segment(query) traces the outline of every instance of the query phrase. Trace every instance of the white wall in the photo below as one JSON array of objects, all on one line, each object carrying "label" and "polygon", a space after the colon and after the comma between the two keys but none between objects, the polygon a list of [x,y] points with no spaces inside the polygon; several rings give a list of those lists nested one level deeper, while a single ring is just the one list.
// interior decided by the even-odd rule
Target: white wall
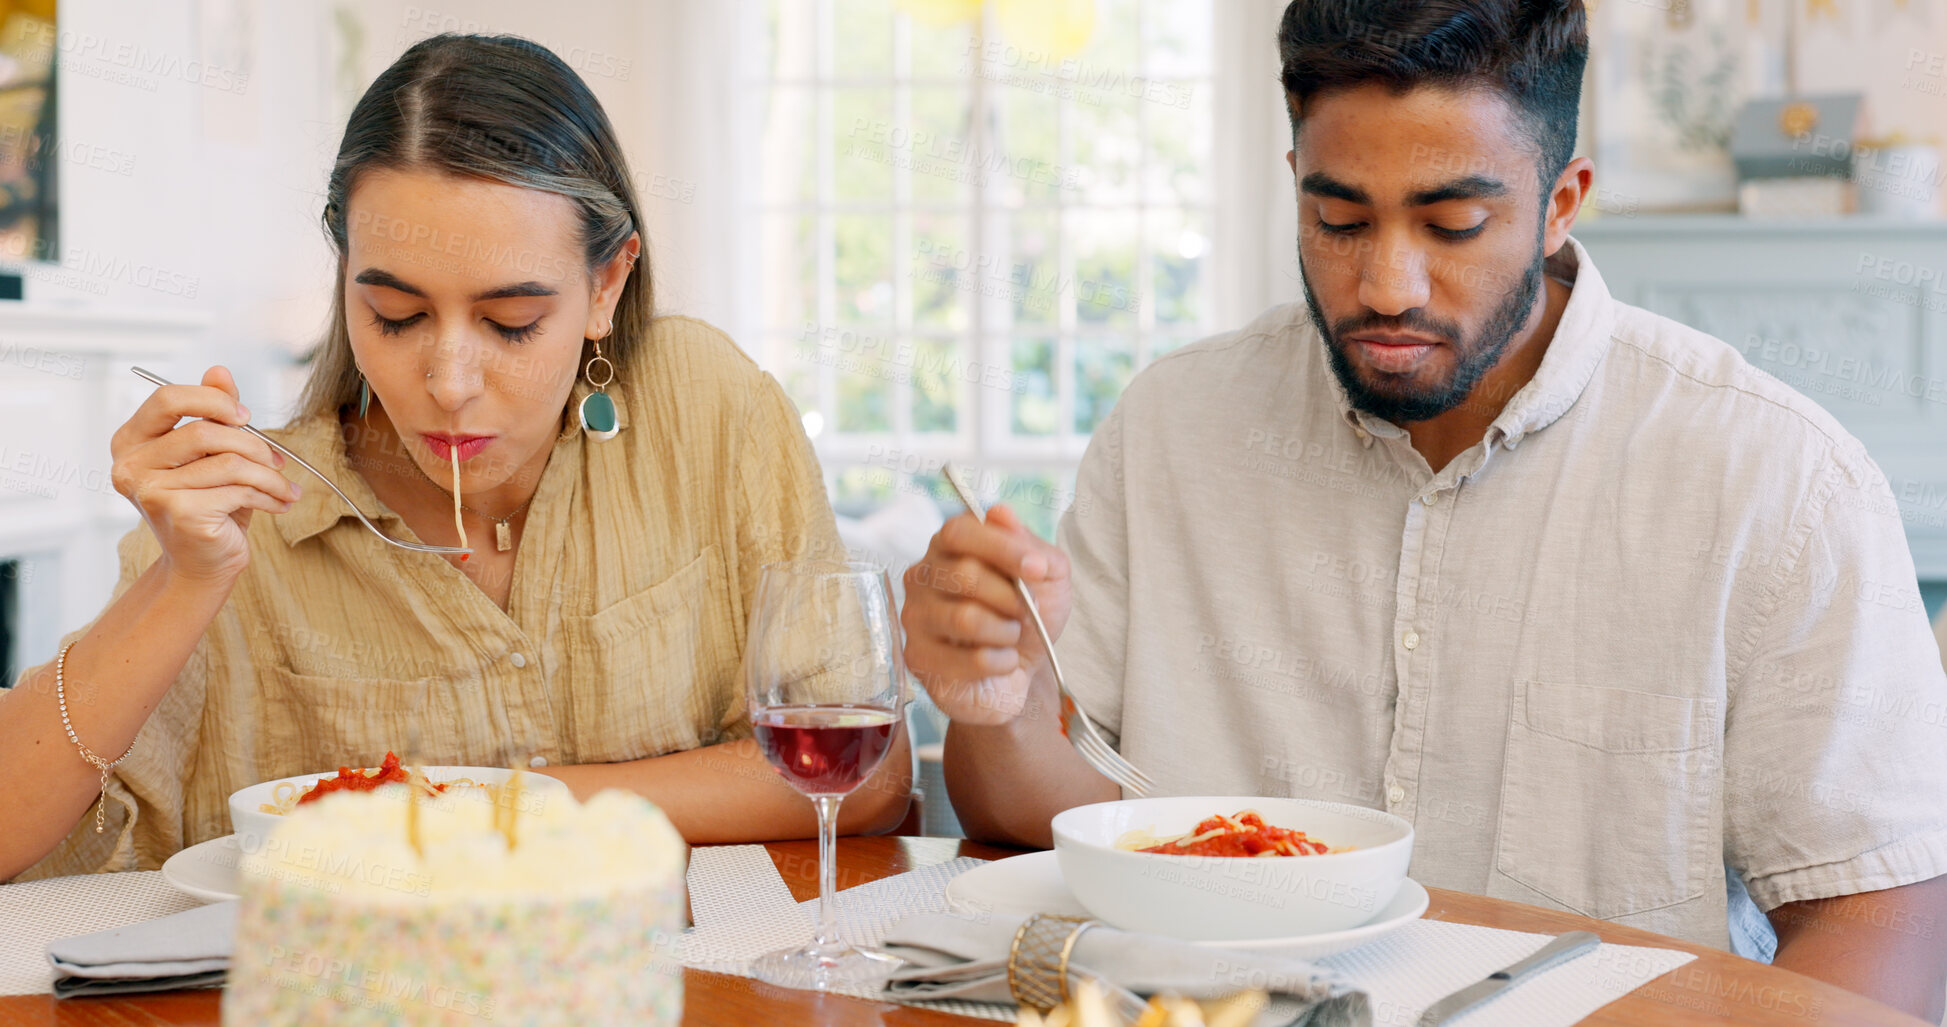
[{"label": "white wall", "polygon": [[247,396],[274,397],[273,371],[314,336],[322,318],[320,270],[326,251],[314,222],[332,127],[322,112],[325,7],[321,0],[164,0],[138,5],[101,0],[62,0],[60,7],[60,114],[66,159],[61,168],[61,267],[30,270],[27,302],[100,310],[142,308],[201,312],[210,324],[194,351],[161,372],[191,377],[217,361],[233,367]]},{"label": "white wall", "polygon": [[1214,101],[1215,123],[1213,180],[1217,196],[1249,198],[1242,202],[1217,205],[1213,252],[1233,272],[1213,278],[1214,322],[1221,327],[1241,326],[1271,305],[1295,301],[1303,295],[1296,255],[1297,225],[1295,187],[1285,157],[1291,146],[1289,118],[1280,87],[1276,31],[1286,0],[1228,0],[1218,5],[1214,41],[1220,64],[1244,66],[1216,77]]},{"label": "white wall", "polygon": [[1797,70],[1801,89],[1807,93],[1864,92],[1873,135],[1901,132],[1910,137],[1933,136],[1936,141],[1947,140],[1947,7],[1927,0],[1883,0],[1879,3],[1834,5],[1838,17],[1820,17],[1803,23]]},{"label": "white wall", "polygon": [[25,303],[0,305],[0,443],[10,477],[0,492],[0,553],[35,554],[22,577],[26,663],[51,657],[54,636],[98,612],[114,580],[113,543],[137,518],[107,484],[108,436],[149,389],[126,370],[135,359],[176,380],[194,380],[210,363],[228,364],[262,423],[280,422],[280,369],[313,338],[322,322],[326,246],[315,226],[318,189],[337,130],[324,111],[324,0],[160,0],[138,5],[111,0],[61,0],[58,25],[60,234],[58,262],[26,265]]}]

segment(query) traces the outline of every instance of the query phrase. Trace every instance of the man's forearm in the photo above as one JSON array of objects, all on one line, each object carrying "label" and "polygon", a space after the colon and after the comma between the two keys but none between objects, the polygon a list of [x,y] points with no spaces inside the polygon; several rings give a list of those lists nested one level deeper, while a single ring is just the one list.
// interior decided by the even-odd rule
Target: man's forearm
[{"label": "man's forearm", "polygon": [[1074,806],[1120,798],[1120,790],[1083,761],[1060,731],[1058,697],[1050,674],[1045,670],[1033,681],[1023,713],[1007,724],[992,726],[952,723],[946,738],[944,771],[955,812],[968,836],[977,840],[1045,848],[1051,845],[1049,821],[1056,813]]},{"label": "man's forearm", "polygon": [[1947,923],[1947,876],[1907,886],[1834,898],[1787,903],[1768,914],[1780,938],[1774,965],[1838,985],[1934,1023],[1940,1022],[1947,999],[1947,941],[1938,934]]}]

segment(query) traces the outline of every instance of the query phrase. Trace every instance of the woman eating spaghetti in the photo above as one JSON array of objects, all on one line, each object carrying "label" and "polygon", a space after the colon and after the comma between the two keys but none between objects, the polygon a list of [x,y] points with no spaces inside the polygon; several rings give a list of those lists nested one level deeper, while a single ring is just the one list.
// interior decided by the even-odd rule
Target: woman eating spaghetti
[{"label": "woman eating spaghetti", "polygon": [[[159,387],[113,436],[114,482],[145,520],[120,543],[121,578],[108,609],[0,698],[0,879],[155,867],[180,848],[230,833],[226,796],[253,783],[341,766],[377,766],[388,749],[426,765],[533,767],[582,794],[628,787],[659,803],[691,842],[749,841],[814,834],[813,808],[774,772],[750,738],[739,673],[747,609],[764,562],[844,556],[811,450],[784,391],[716,329],[682,317],[655,317],[640,211],[615,132],[585,83],[544,47],[511,37],[441,36],[416,44],[374,82],[352,113],[326,190],[322,221],[337,258],[333,311],[296,418],[273,436],[337,484],[389,536],[473,550],[464,558],[396,549],[367,529],[332,491],[237,426],[250,418],[227,371],[212,367],[199,384]],[[842,831],[889,830],[906,812],[910,768],[903,737],[879,774],[844,804]]]}]

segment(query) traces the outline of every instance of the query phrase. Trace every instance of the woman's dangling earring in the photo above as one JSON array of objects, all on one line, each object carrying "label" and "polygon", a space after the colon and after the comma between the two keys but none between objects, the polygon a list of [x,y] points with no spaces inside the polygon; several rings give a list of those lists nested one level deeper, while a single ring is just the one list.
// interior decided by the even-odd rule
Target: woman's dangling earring
[{"label": "woman's dangling earring", "polygon": [[367,379],[360,373],[360,382],[358,416],[362,419],[366,416],[371,400],[371,391]]},{"label": "woman's dangling earring", "polygon": [[[579,422],[587,437],[595,441],[605,441],[614,437],[619,430],[617,413],[612,398],[606,395],[606,387],[613,381],[614,371],[612,363],[601,354],[599,338],[593,340],[594,354],[585,366],[584,373],[589,383],[596,390],[585,396],[579,407]],[[608,326],[612,330],[612,319]]]}]

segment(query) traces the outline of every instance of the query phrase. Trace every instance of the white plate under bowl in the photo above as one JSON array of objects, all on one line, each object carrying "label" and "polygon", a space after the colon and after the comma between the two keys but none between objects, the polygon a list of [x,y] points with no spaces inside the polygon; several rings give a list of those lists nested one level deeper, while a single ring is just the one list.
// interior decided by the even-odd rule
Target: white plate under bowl
[{"label": "white plate under bowl", "polygon": [[237,882],[238,865],[244,855],[237,836],[233,834],[188,847],[171,856],[160,869],[165,882],[180,891],[195,897],[213,901],[231,900],[239,897]]},{"label": "white plate under bowl", "polygon": [[[994,861],[951,878],[945,891],[949,909],[969,916],[984,913],[1023,917],[1038,912],[1086,917],[1090,915],[1064,883],[1056,852],[1046,850]],[[1408,876],[1389,903],[1367,922],[1349,929],[1295,937],[1230,941],[1196,941],[1202,947],[1276,952],[1297,959],[1320,959],[1372,942],[1421,917],[1430,905],[1430,896],[1424,887]]]}]

